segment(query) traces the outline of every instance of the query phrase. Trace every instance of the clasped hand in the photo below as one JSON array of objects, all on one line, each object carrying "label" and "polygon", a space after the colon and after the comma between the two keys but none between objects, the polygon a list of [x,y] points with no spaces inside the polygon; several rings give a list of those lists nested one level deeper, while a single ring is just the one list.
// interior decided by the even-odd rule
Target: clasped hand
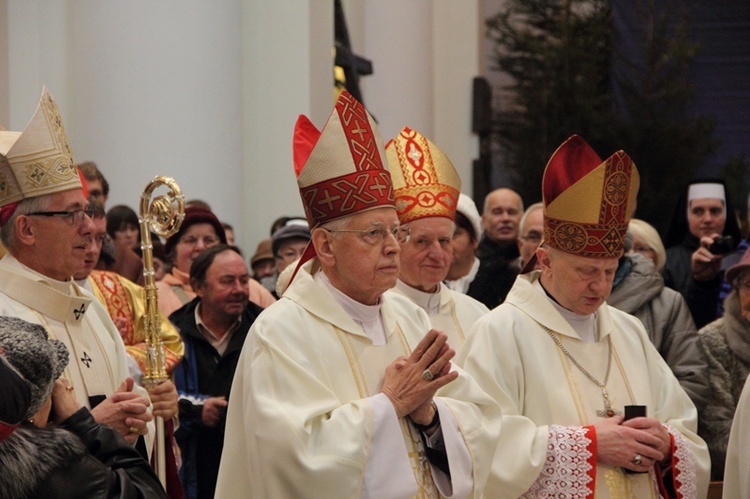
[{"label": "clasped hand", "polygon": [[122,382],[117,391],[90,411],[98,423],[106,424],[114,428],[130,443],[134,443],[139,435],[144,435],[148,433],[147,424],[153,419],[152,415],[148,410],[150,403],[149,399],[133,392],[134,381],[132,377],[128,377]]},{"label": "clasped hand", "polygon": [[[386,368],[384,384],[381,390],[390,400],[394,407],[399,418],[409,416],[414,423],[426,425],[430,423],[434,415],[434,411],[431,402],[437,390],[455,380],[459,376],[456,371],[451,372],[451,365],[450,360],[455,356],[455,352],[447,343],[447,334],[432,329],[422,339],[409,356],[400,356]],[[432,380],[425,379],[424,372],[429,369],[432,374]]]},{"label": "clasped hand", "polygon": [[[653,467],[654,463],[666,463],[671,457],[671,440],[668,432],[657,419],[645,417],[634,418],[623,422],[623,416],[616,416],[601,421],[595,424],[597,442],[598,460],[602,463],[625,468],[634,471],[643,472]],[[635,464],[634,459],[636,455],[641,455],[641,464]]]}]

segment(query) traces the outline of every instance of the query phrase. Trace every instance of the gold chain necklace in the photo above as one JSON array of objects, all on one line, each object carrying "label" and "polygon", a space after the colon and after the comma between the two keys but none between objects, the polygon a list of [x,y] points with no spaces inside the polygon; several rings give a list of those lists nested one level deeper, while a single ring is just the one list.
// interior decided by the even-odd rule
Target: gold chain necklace
[{"label": "gold chain necklace", "polygon": [[598,417],[612,417],[622,413],[612,407],[606,387],[610,372],[612,356],[611,336],[607,336],[608,346],[608,360],[604,382],[601,382],[589,373],[572,355],[564,346],[555,333],[545,326],[540,324],[541,326],[548,334],[559,348],[578,369],[591,381],[602,390],[602,394],[604,406],[604,410],[597,410],[596,413]]}]

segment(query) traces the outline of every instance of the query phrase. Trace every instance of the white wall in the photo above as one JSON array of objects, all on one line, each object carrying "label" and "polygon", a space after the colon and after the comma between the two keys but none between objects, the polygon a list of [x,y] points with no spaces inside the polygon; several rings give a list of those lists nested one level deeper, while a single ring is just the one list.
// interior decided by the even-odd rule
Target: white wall
[{"label": "white wall", "polygon": [[[271,221],[280,215],[303,214],[293,174],[291,148],[293,126],[298,114],[306,114],[321,128],[332,108],[333,1],[323,0],[139,0],[117,1],[89,0],[0,0],[0,7],[7,15],[0,27],[1,70],[6,71],[7,95],[0,96],[0,111],[8,115],[7,129],[23,130],[35,107],[44,82],[58,101],[77,161],[95,160],[113,187],[108,206],[123,203],[136,208],[142,188],[156,175],[172,175],[187,197],[207,200],[220,218],[234,225],[244,250],[250,257],[258,241],[267,236]],[[428,136],[449,155],[464,180],[464,192],[471,190],[470,165],[478,150],[470,132],[471,78],[478,73],[479,35],[478,0],[376,0],[348,0],[344,2],[355,52],[374,61],[375,75],[361,79],[367,106],[379,121],[385,141],[407,124]]]}]

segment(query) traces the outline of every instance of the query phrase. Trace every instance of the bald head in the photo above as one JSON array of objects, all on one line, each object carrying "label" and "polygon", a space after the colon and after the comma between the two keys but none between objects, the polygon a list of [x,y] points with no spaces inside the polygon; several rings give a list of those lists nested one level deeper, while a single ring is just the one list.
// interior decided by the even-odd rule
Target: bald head
[{"label": "bald head", "polygon": [[508,188],[500,188],[491,192],[485,197],[484,208],[482,216],[482,224],[485,232],[490,239],[499,243],[515,241],[517,239],[520,219],[523,213],[523,203],[521,197],[514,191]]}]

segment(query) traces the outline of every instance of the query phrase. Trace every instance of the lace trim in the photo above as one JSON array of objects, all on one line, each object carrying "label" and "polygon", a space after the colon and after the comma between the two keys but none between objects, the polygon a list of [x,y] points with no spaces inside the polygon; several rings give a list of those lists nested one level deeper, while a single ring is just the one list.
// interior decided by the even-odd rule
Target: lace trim
[{"label": "lace trim", "polygon": [[696,469],[691,450],[685,437],[674,428],[668,425],[663,425],[672,437],[673,446],[672,453],[672,463],[674,487],[677,494],[678,498],[692,498],[697,496],[697,486]]},{"label": "lace trim", "polygon": [[594,440],[588,436],[589,429],[585,427],[571,427],[553,425],[549,427],[549,437],[545,463],[536,481],[522,497],[527,498],[573,498],[592,497],[595,478],[595,464],[593,450]]}]

